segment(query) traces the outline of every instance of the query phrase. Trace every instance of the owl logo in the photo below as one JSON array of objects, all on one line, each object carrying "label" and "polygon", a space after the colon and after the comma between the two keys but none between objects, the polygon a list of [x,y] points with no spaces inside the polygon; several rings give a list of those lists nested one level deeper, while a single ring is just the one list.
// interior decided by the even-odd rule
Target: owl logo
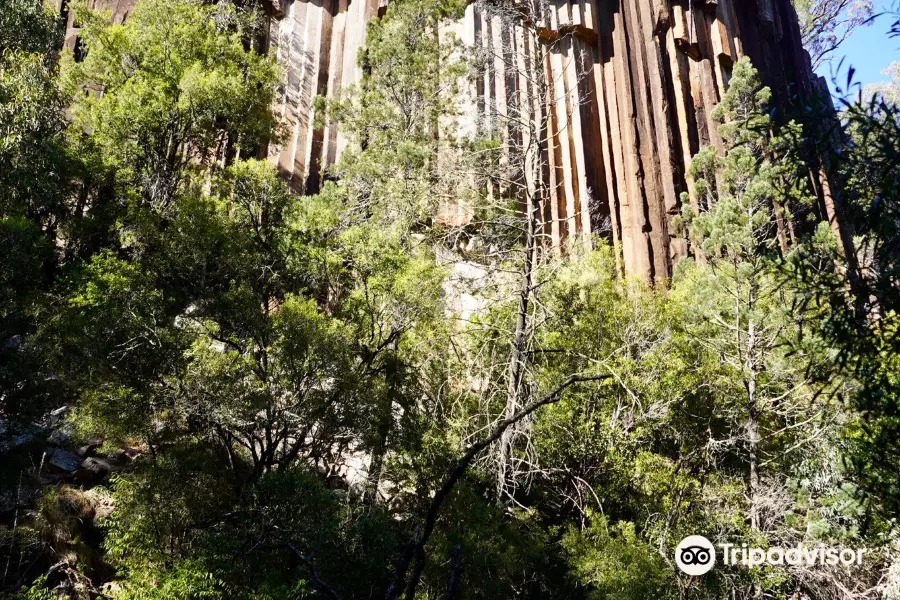
[{"label": "owl logo", "polygon": [[680,570],[686,574],[693,576],[699,576],[705,574],[711,570],[715,563],[715,550],[713,544],[703,536],[693,535],[686,538],[680,542],[675,551],[675,561]]}]

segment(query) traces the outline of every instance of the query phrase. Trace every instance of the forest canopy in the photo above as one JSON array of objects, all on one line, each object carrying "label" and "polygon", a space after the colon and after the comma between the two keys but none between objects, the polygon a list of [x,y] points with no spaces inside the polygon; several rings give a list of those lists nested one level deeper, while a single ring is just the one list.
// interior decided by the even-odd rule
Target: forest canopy
[{"label": "forest canopy", "polygon": [[[293,194],[265,150],[286,135],[275,109],[284,67],[258,46],[265,14],[251,1],[141,0],[121,25],[77,2],[70,6],[80,27],[78,52],[63,50],[63,22],[39,0],[0,0],[0,567],[0,599],[471,599],[538,598],[600,600],[763,598],[900,600],[900,109],[886,95],[845,101],[837,114],[810,102],[782,115],[749,58],[737,62],[714,119],[724,147],[706,146],[694,158],[676,232],[691,249],[669,281],[653,285],[622,273],[619,249],[603,236],[548,249],[541,227],[542,168],[538,135],[512,143],[486,129],[467,135],[435,135],[436,125],[460,116],[459,85],[490,63],[437,32],[465,7],[456,0],[395,0],[368,26],[359,83],[317,103],[319,119],[347,135],[347,149],[315,195]],[[675,547],[688,535],[757,548],[824,547],[868,549],[857,565],[719,565],[703,577],[686,576],[675,563]],[[841,227],[821,201],[810,174],[825,171],[839,194]],[[448,201],[467,207],[464,224],[434,218]],[[538,77],[531,89],[540,104],[550,83]]]}]

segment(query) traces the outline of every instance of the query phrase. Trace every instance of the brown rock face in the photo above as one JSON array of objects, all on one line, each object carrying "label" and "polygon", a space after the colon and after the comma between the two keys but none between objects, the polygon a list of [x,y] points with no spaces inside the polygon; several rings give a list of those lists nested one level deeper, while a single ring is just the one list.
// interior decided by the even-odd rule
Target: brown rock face
[{"label": "brown rock face", "polygon": [[[672,231],[672,218],[681,212],[681,194],[693,187],[687,175],[692,156],[706,144],[724,149],[710,115],[726,89],[734,62],[747,55],[773,90],[777,107],[787,108],[794,97],[807,95],[819,85],[812,74],[791,0],[522,0],[506,3],[534,16],[528,25],[551,49],[545,58],[545,77],[553,85],[549,124],[540,131],[546,144],[547,231],[555,245],[581,234],[610,235],[622,258],[624,271],[658,283],[670,278],[674,259],[687,253],[687,244]],[[285,89],[275,108],[285,121],[287,136],[282,146],[271,148],[269,154],[296,193],[317,192],[325,172],[335,164],[348,142],[335,126],[314,127],[315,96],[334,96],[341,88],[359,81],[363,75],[356,59],[364,42],[366,23],[382,14],[389,0],[273,0],[268,47],[285,67]],[[536,55],[520,25],[492,17],[482,3],[470,3],[461,22],[449,27],[469,46],[486,48],[502,39],[507,54]],[[474,106],[498,105],[526,92],[507,63],[490,70],[474,88]],[[112,10],[116,21],[125,17],[133,0],[93,0]]]},{"label": "brown rock face", "polygon": [[[74,53],[77,59],[82,51],[78,36],[80,31],[79,25],[76,21],[73,14],[69,11],[68,0],[53,0],[53,4],[66,21],[66,32],[63,46]],[[132,10],[137,0],[88,0],[88,8],[101,12],[109,12],[113,24],[122,24]]]},{"label": "brown rock face", "polygon": [[[785,109],[794,97],[810,94],[814,84],[791,0],[536,0],[516,3],[535,16],[539,38],[553,47],[546,59],[546,80],[554,84],[554,124],[544,129],[547,145],[548,230],[555,245],[578,234],[609,232],[622,256],[624,271],[656,282],[670,278],[674,259],[687,253],[687,245],[671,231],[671,218],[681,212],[681,194],[692,190],[687,174],[692,157],[703,145],[723,146],[710,115],[727,86],[734,62],[746,55],[752,59],[765,83],[773,88],[777,105]],[[292,135],[276,157],[279,166],[297,192],[317,190],[324,169],[334,165],[346,143],[338,130],[313,130],[313,96],[330,94],[362,77],[356,59],[368,20],[377,17],[385,0],[282,1],[281,15],[273,19],[270,43],[289,70],[283,103],[277,108],[291,125]],[[466,45],[485,48],[500,40],[515,53],[534,55],[517,26],[491,16],[482,3],[472,3],[461,22],[451,28]],[[488,71],[487,80],[475,85],[476,107],[506,103],[522,90],[508,63]]]}]

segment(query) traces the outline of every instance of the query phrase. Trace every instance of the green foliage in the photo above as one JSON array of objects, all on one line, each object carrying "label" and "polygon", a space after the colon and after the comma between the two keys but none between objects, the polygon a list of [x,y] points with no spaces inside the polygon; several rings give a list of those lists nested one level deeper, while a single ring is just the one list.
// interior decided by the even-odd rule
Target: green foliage
[{"label": "green foliage", "polygon": [[[117,481],[116,508],[107,539],[108,556],[127,576],[120,598],[286,598],[305,597],[311,593],[305,568],[283,543],[288,542],[310,555],[319,573],[349,598],[366,598],[371,585],[382,579],[396,541],[393,523],[380,511],[361,515],[336,492],[325,488],[319,477],[293,469],[269,474],[243,493],[222,485],[224,462],[199,448],[185,448],[137,476]],[[346,579],[345,572],[355,572],[358,578]]]},{"label": "green foliage", "polygon": [[61,24],[52,11],[39,0],[4,0],[0,13],[0,140],[0,216],[24,216],[35,220],[43,226],[52,222],[65,184],[65,160],[61,137],[65,126],[63,111],[66,100],[55,77],[56,70],[53,64],[53,54],[61,40]]},{"label": "green foliage", "polygon": [[49,7],[38,1],[30,0],[3,0],[0,9],[0,55],[5,55],[9,52],[20,51],[26,53],[46,56],[55,51],[61,40],[61,24],[58,18]]},{"label": "green foliage", "polygon": [[63,245],[58,237],[70,215],[64,201],[69,187],[70,165],[63,137],[65,96],[60,89],[53,63],[53,52],[60,41],[60,23],[51,10],[38,0],[7,0],[0,7],[0,168],[0,291],[0,412],[22,419],[39,415],[58,389],[42,369],[39,349],[27,343],[27,338],[34,330],[57,263],[56,248]]},{"label": "green foliage", "polygon": [[447,174],[437,166],[438,149],[448,150],[454,147],[455,141],[443,133],[438,137],[436,128],[440,120],[455,115],[460,80],[465,74],[465,64],[458,58],[459,42],[454,39],[439,41],[438,31],[442,24],[460,14],[464,6],[457,0],[401,1],[389,4],[385,17],[368,23],[365,47],[359,56],[365,74],[358,86],[345,89],[340,99],[319,102],[328,120],[337,122],[354,143],[344,154],[334,174],[340,178],[340,189],[349,208],[346,217],[357,221],[364,219],[381,226],[402,231],[433,219],[442,194],[457,194],[449,182],[438,186],[439,179]]},{"label": "green foliage", "polygon": [[35,299],[28,296],[39,288],[44,279],[42,271],[46,262],[52,258],[46,240],[32,223],[22,218],[11,217],[0,220],[0,318],[6,319],[19,312],[27,311],[29,302]]},{"label": "green foliage", "polygon": [[51,223],[62,199],[61,193],[65,186],[65,171],[67,167],[62,147],[64,97],[60,90],[44,55],[13,49],[0,54],[0,127],[3,131],[0,141],[0,211],[5,215],[26,216],[39,222],[43,225]]},{"label": "green foliage", "polygon": [[142,197],[163,212],[186,183],[188,173],[222,158],[223,146],[250,151],[269,141],[274,132],[274,119],[270,109],[279,73],[273,61],[246,48],[243,39],[253,31],[253,22],[229,4],[208,5],[186,0],[147,0],[139,3],[124,25],[110,27],[102,16],[81,11],[86,58],[81,64],[68,61],[63,75],[71,86],[103,88],[103,94],[80,94],[72,107],[75,127],[91,132],[91,141],[105,168],[111,169],[122,186],[137,186]]},{"label": "green foliage", "polygon": [[38,375],[41,370],[39,352],[26,342],[25,336],[32,331],[34,320],[39,311],[42,298],[40,291],[45,285],[47,275],[45,269],[52,259],[52,253],[46,240],[32,223],[22,218],[0,218],[0,398],[0,408],[5,414],[25,418],[38,416],[46,404],[47,398],[55,386]]},{"label": "green foliage", "polygon": [[166,383],[161,379],[176,369],[186,341],[181,330],[165,326],[174,316],[161,290],[155,287],[151,278],[134,264],[104,252],[69,277],[65,305],[58,307],[51,322],[47,323],[40,335],[53,352],[52,362],[65,373],[70,384],[81,384],[84,401],[81,412],[86,419],[99,420],[111,435],[134,436],[172,406],[166,397]]},{"label": "green foliage", "polygon": [[[141,0],[123,26],[77,6],[86,54],[83,63],[64,56],[59,75],[50,51],[58,45],[56,18],[32,1],[5,0],[0,28],[0,417],[37,419],[61,403],[75,407],[65,427],[75,439],[93,435],[139,454],[108,482],[113,500],[65,486],[45,488],[14,528],[3,528],[0,557],[38,565],[14,583],[21,598],[47,598],[60,576],[39,577],[63,557],[69,578],[89,587],[111,579],[106,595],[123,599],[286,599],[322,597],[326,585],[346,599],[383,598],[400,560],[422,534],[422,520],[464,451],[513,410],[555,388],[573,374],[604,378],[570,386],[477,457],[448,494],[426,546],[416,598],[534,598],[598,599],[787,597],[798,590],[818,600],[838,588],[806,586],[810,580],[850,585],[846,573],[724,568],[699,580],[680,576],[670,559],[684,535],[761,545],[890,543],[891,526],[875,509],[891,510],[896,483],[890,435],[896,431],[896,227],[892,199],[898,120],[883,112],[856,116],[853,134],[874,144],[852,146],[844,175],[851,212],[872,267],[847,284],[835,235],[826,224],[813,231],[800,126],[772,121],[769,95],[747,59],[739,61],[715,118],[728,153],[703,150],[693,162],[694,192],[680,221],[697,258],[680,264],[669,291],[622,279],[610,247],[559,257],[521,235],[533,223],[511,194],[480,198],[467,173],[466,153],[499,164],[501,140],[437,135],[437,125],[459,117],[458,87],[471,65],[457,39],[439,33],[466,8],[455,0],[399,0],[369,24],[359,85],[320,105],[320,121],[335,121],[352,143],[315,196],[295,198],[269,161],[252,159],[279,134],[271,108],[280,75],[273,58],[256,51],[264,18],[254,6],[179,0]],[[471,207],[474,222],[456,227],[436,218],[445,202]],[[848,465],[866,473],[860,481],[883,496],[863,497]],[[791,266],[807,285],[784,286],[784,265]],[[867,584],[880,576],[875,567],[854,575]],[[497,484],[501,461],[517,473]],[[838,366],[841,378],[808,376]],[[14,464],[28,465],[28,447]]]},{"label": "green foliage", "polygon": [[658,554],[637,535],[634,524],[625,522],[610,526],[604,517],[596,517],[588,530],[581,531],[570,529],[563,542],[578,579],[592,589],[587,598],[626,600],[642,598],[664,598],[677,596],[674,575]]},{"label": "green foliage", "polygon": [[720,123],[719,132],[729,149],[726,157],[718,156],[714,148],[703,149],[692,164],[691,175],[695,180],[695,200],[693,204],[686,193],[683,197],[683,218],[690,228],[690,236],[700,252],[712,258],[720,257],[752,263],[751,256],[766,258],[787,247],[787,223],[792,220],[789,207],[811,204],[810,195],[802,184],[790,183],[802,181],[803,164],[800,160],[800,127],[791,122],[776,131],[768,110],[772,92],[762,86],[748,58],[736,63],[728,91],[714,112],[713,118]]},{"label": "green foliage", "polygon": [[853,389],[844,398],[858,413],[859,417],[848,424],[847,438],[851,447],[846,457],[852,468],[850,473],[868,494],[869,509],[889,518],[895,516],[900,505],[900,480],[895,467],[900,451],[896,441],[900,432],[900,392],[896,357],[900,348],[900,297],[896,284],[900,270],[899,199],[896,192],[900,160],[900,112],[888,99],[875,97],[846,103],[843,115],[846,134],[844,144],[835,150],[835,175],[844,191],[841,198],[841,216],[848,231],[853,231],[853,255],[845,256],[825,227],[808,241],[789,265],[789,282],[809,303],[811,329],[823,338],[832,351],[833,359],[829,369],[814,373],[817,379],[825,382],[850,381]]},{"label": "green foliage", "polygon": [[[779,127],[771,122],[767,108],[769,96],[746,59],[736,65],[731,85],[715,115],[729,152],[724,158],[707,149],[693,165],[705,210],[698,215],[691,207],[685,208],[685,221],[703,260],[681,265],[670,297],[680,316],[679,335],[697,345],[697,356],[712,367],[705,379],[710,413],[709,439],[703,451],[721,479],[718,495],[728,497],[727,487],[739,481],[746,486],[747,501],[733,497],[730,511],[716,510],[728,535],[749,538],[762,545],[789,545],[798,539],[846,543],[839,521],[859,526],[859,504],[852,502],[842,504],[837,499],[854,491],[836,457],[847,446],[841,435],[856,419],[840,409],[832,394],[849,391],[846,381],[823,378],[816,383],[809,374],[827,372],[834,353],[815,326],[805,332],[807,320],[814,318],[796,288],[785,286],[782,266],[802,257],[803,248],[790,249],[788,233],[792,210],[811,205],[810,194],[799,182],[803,167],[799,127],[793,122]],[[765,568],[752,573],[746,585],[759,591],[789,589],[795,572]],[[834,248],[838,247],[834,233],[823,223],[815,234]],[[742,473],[740,481],[729,480],[732,468]]]},{"label": "green foliage", "polygon": [[12,597],[16,600],[57,600],[58,596],[51,590],[46,587],[46,576],[41,576],[30,585],[22,588],[16,597]]}]

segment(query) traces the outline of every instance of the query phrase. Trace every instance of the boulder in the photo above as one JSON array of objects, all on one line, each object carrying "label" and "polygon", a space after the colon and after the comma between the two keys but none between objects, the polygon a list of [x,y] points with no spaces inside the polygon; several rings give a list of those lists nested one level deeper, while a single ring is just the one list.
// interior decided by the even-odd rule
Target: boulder
[{"label": "boulder", "polygon": [[75,483],[85,486],[91,486],[102,482],[107,478],[111,470],[110,464],[104,460],[96,458],[90,457],[82,462],[80,468],[74,472],[73,479]]},{"label": "boulder", "polygon": [[47,432],[45,429],[34,425],[17,425],[4,421],[0,420],[0,452],[9,452],[33,441],[39,437],[46,436]]},{"label": "boulder", "polygon": [[69,411],[69,406],[63,406],[58,408],[51,411],[50,412],[47,418],[51,425],[56,423],[63,419]]},{"label": "boulder", "polygon": [[87,458],[82,462],[80,468],[74,473],[74,478],[77,483],[84,484],[92,484],[97,483],[105,479],[109,474],[111,470],[110,464],[103,460],[96,458]]},{"label": "boulder", "polygon": [[86,458],[91,457],[95,455],[97,450],[101,447],[103,443],[103,439],[96,438],[94,439],[88,440],[86,444],[80,447],[77,453],[81,456]]},{"label": "boulder", "polygon": [[83,458],[75,454],[59,448],[48,448],[45,452],[45,466],[52,470],[59,472],[74,473],[82,466]]},{"label": "boulder", "polygon": [[110,463],[115,466],[122,467],[129,464],[134,460],[137,453],[129,452],[129,449],[121,448],[115,451],[110,457]]}]

